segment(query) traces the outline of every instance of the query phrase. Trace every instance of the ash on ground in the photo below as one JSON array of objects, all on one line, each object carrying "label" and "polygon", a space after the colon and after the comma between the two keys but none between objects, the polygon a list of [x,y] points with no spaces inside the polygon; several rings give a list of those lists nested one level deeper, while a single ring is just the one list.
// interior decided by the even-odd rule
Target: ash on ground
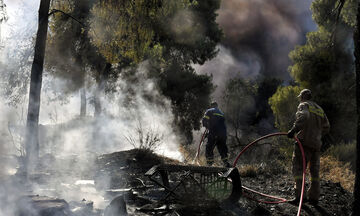
[{"label": "ash on ground", "polygon": [[[136,149],[97,156],[93,154],[84,159],[80,160],[76,155],[65,158],[56,158],[50,155],[44,156],[42,165],[37,168],[38,172],[30,174],[25,178],[20,171],[12,175],[1,175],[0,188],[1,211],[0,215],[33,216],[68,215],[75,216],[150,215],[218,215],[222,216],[233,215],[296,215],[299,207],[288,203],[274,204],[259,203],[253,199],[260,200],[274,201],[252,194],[244,193],[238,202],[229,204],[214,201],[206,205],[194,203],[190,205],[180,202],[163,200],[166,191],[151,181],[144,174],[152,167],[159,164],[182,164],[178,161],[161,156],[150,151]],[[241,176],[242,185],[258,191],[287,199],[293,198],[294,194],[292,175],[290,171],[276,162],[262,163],[253,175],[245,174]],[[352,194],[341,187],[339,183],[321,181],[321,187],[322,191],[319,204],[314,206],[307,203],[303,204],[301,215],[351,215]],[[88,164],[85,170],[83,163]]]}]

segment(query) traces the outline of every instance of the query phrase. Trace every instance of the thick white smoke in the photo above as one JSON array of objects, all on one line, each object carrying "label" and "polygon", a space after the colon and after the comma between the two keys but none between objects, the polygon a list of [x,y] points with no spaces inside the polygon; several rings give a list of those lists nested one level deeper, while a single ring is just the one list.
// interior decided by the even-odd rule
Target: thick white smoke
[{"label": "thick white smoke", "polygon": [[[140,82],[135,96],[136,110],[128,110],[122,106],[121,101],[126,97],[122,94],[121,89],[126,89],[127,82],[118,81],[119,91],[110,97],[104,97],[102,102],[106,114],[102,116],[102,122],[95,123],[110,136],[109,141],[111,149],[103,148],[102,152],[109,152],[117,149],[121,150],[130,148],[129,144],[123,141],[125,136],[136,128],[139,120],[144,128],[154,128],[167,139],[170,137],[170,140],[164,140],[167,144],[159,148],[160,152],[168,154],[176,158],[180,158],[180,155],[176,153],[176,136],[172,133],[171,126],[171,122],[173,118],[169,101],[164,98],[160,99],[165,101],[166,106],[158,106],[146,101],[142,96],[142,93],[152,94],[156,97],[161,97],[159,93],[155,88],[155,82],[146,79],[145,75],[140,75],[146,73],[146,67],[143,66],[138,69],[139,76],[145,77]],[[30,43],[30,49],[37,29],[37,12],[39,5],[39,1],[5,0],[9,17],[8,22],[3,25],[3,33],[5,46],[2,50],[2,58],[1,62],[5,64],[9,63],[13,64],[18,62],[14,59],[18,49],[22,49],[19,44],[26,43]],[[43,81],[42,102],[40,110],[40,115],[39,124],[46,125],[64,124],[78,117],[80,109],[80,98],[78,92],[68,96],[65,101],[53,101],[54,96],[54,92],[66,92],[66,82],[60,78],[48,76],[45,70]],[[93,125],[85,125],[78,131],[70,130],[68,135],[64,134],[64,145],[65,149],[69,149],[68,142],[74,137],[78,145],[85,145],[87,139],[92,140],[88,133]],[[17,104],[19,109],[14,109],[6,106],[7,112],[3,106],[0,116],[3,122],[7,121],[20,123],[20,119],[9,119],[10,116],[20,116],[19,111],[22,115],[22,121],[26,120],[26,106],[27,108],[26,94],[24,94],[24,99],[21,104]],[[92,106],[88,103],[88,113],[92,112]],[[90,88],[88,91],[88,99],[93,95]],[[29,74],[31,65],[28,64],[26,69]],[[13,111],[13,115],[6,114]],[[5,74],[7,71],[0,70]],[[85,143],[80,143],[82,139]],[[172,149],[170,152],[166,149]],[[29,62],[31,63],[31,55]]]},{"label": "thick white smoke", "polygon": [[[147,79],[147,63],[143,62],[137,70],[138,83],[132,96],[132,104],[125,107],[123,102],[126,97],[121,90],[129,88],[127,83],[121,80],[117,83],[118,91],[110,95],[102,95],[103,114],[97,119],[93,118],[93,106],[90,102],[93,95],[94,87],[88,87],[87,91],[88,103],[87,116],[83,119],[79,119],[80,109],[80,93],[76,92],[66,96],[66,100],[52,100],[58,96],[54,92],[61,96],[62,92],[66,92],[66,81],[58,77],[53,77],[44,70],[43,89],[41,97],[40,117],[39,121],[41,156],[53,154],[59,162],[70,157],[77,157],[76,168],[85,169],[94,163],[88,159],[93,159],[95,155],[134,148],[133,144],[137,145],[138,137],[138,128],[142,128],[144,135],[158,136],[161,140],[154,152],[170,157],[182,160],[182,156],[178,150],[178,139],[172,128],[173,117],[170,102],[160,94],[154,81]],[[37,14],[40,0],[5,0],[9,17],[8,23],[2,23],[2,34],[4,47],[0,48],[0,81],[1,85],[0,110],[0,162],[3,166],[0,173],[0,179],[16,172],[17,163],[14,156],[19,156],[23,141],[22,136],[26,122],[28,85],[33,53],[33,43],[37,28]],[[98,202],[95,206],[102,207],[100,203],[103,198],[93,191],[79,192],[79,187],[74,187],[76,177],[68,176],[65,178],[60,178],[55,182],[50,182],[47,189],[42,186],[33,186],[31,194],[50,195],[56,195],[66,199],[79,201],[84,198]],[[9,86],[8,77],[18,78],[25,91],[17,102],[17,107],[8,106],[9,97],[13,97],[16,94],[4,95]],[[14,208],[2,206],[8,194],[12,192],[11,187],[3,191],[2,185],[0,185],[0,193],[5,195],[0,197],[0,216],[10,215]],[[64,163],[60,167],[56,167],[59,171],[71,169],[75,164]],[[145,99],[143,95],[150,95],[162,104],[152,103]],[[21,59],[25,52],[26,56],[25,62]]]}]

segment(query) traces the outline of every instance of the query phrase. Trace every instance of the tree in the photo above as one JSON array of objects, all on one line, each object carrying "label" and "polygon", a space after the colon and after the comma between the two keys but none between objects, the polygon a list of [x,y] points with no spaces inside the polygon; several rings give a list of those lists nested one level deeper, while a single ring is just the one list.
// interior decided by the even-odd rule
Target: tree
[{"label": "tree", "polygon": [[[160,89],[163,94],[171,99],[176,119],[173,125],[180,125],[180,131],[186,136],[185,143],[190,143],[192,139],[192,130],[200,128],[200,120],[209,103],[209,96],[213,87],[208,76],[197,75],[191,65],[194,63],[201,64],[217,55],[216,46],[223,34],[216,23],[216,11],[220,6],[220,1],[192,1],[188,0],[172,1],[159,0],[149,1],[106,0],[98,3],[91,11],[93,17],[91,22],[93,43],[108,62],[114,64],[129,59],[134,63],[148,59],[153,67],[149,69],[150,77],[158,80]],[[172,87],[179,86],[178,90]]]},{"label": "tree", "polygon": [[250,126],[255,118],[256,112],[256,103],[255,98],[257,93],[257,89],[253,82],[240,78],[236,79],[232,79],[227,82],[226,87],[224,94],[224,112],[226,115],[226,119],[229,133],[230,137],[234,138],[238,145],[244,144],[241,141],[241,137],[251,131],[251,126]]},{"label": "tree", "polygon": [[353,209],[353,215],[355,216],[360,215],[360,1],[357,6],[357,13],[356,26],[354,34],[354,41],[355,49],[354,53],[355,57],[356,79],[356,95],[357,115],[357,133],[356,156],[356,173],[354,189],[353,196],[354,194]]},{"label": "tree", "polygon": [[39,19],[38,28],[35,45],[35,49],[34,58],[31,71],[30,90],[29,95],[29,99],[27,119],[25,143],[26,153],[26,162],[28,171],[33,168],[35,162],[37,161],[39,152],[38,127],[40,107],[40,99],[42,83],[42,78],[46,44],[48,25],[48,16],[50,4],[50,0],[41,0],[40,4],[39,13]]},{"label": "tree", "polygon": [[[296,47],[289,55],[293,63],[289,68],[289,72],[294,79],[295,83],[302,88],[309,88],[313,92],[314,100],[319,103],[327,114],[331,125],[331,135],[338,141],[349,141],[354,139],[356,134],[354,117],[355,113],[355,95],[354,68],[353,55],[347,41],[351,41],[352,33],[352,22],[350,20],[354,13],[352,6],[355,1],[331,0],[315,0],[311,8],[313,12],[314,19],[318,24],[318,31],[307,33],[307,40],[305,45]],[[273,107],[277,105],[275,103],[282,103],[281,100],[273,101]],[[342,96],[347,94],[347,97]]]},{"label": "tree", "polygon": [[297,86],[286,86],[284,87],[279,87],[274,95],[269,99],[269,103],[273,112],[275,116],[275,126],[280,130],[285,132],[289,130],[292,126],[293,123],[295,119],[295,113],[297,109],[297,106],[299,102],[297,98],[297,97],[301,90],[301,88]]},{"label": "tree", "polygon": [[175,114],[174,124],[181,134],[183,135],[182,144],[191,144],[193,138],[192,133],[194,129],[199,131],[200,127],[200,120],[203,116],[205,110],[209,107],[210,101],[210,96],[214,88],[214,87],[209,76],[196,74],[195,70],[190,66],[181,62],[177,62],[174,60],[169,63],[164,72],[159,75],[159,87],[162,93],[171,100],[174,116]]},{"label": "tree", "polygon": [[[54,15],[50,21],[50,36],[47,48],[47,67],[53,76],[59,77],[66,81],[67,87],[65,91],[61,94],[64,95],[80,90],[81,96],[80,116],[85,116],[86,112],[86,91],[85,87],[86,79],[94,78],[99,87],[100,85],[100,79],[104,70],[106,63],[105,59],[99,54],[97,49],[91,44],[89,35],[90,27],[88,26],[88,22],[90,14],[90,10],[94,4],[94,1],[84,0],[77,1],[54,1],[52,5],[53,9],[51,13]],[[101,111],[100,101],[98,97],[94,97],[95,112],[98,116]],[[95,96],[99,95],[97,92]]]},{"label": "tree", "polygon": [[267,102],[269,98],[276,92],[277,87],[281,84],[280,80],[273,78],[263,78],[259,77],[254,80],[248,80],[244,78],[240,78],[230,79],[226,84],[226,88],[224,92],[224,98],[222,102],[224,105],[224,111],[226,115],[227,124],[230,137],[234,139],[238,146],[243,144],[253,137],[254,134],[259,135],[266,134],[273,131],[274,127],[273,126],[274,116],[269,104]]},{"label": "tree", "polygon": [[[91,9],[74,10],[75,1],[59,1],[59,8],[87,26],[81,28],[64,13],[57,14],[54,18],[53,26],[55,45],[59,43],[57,50],[66,55],[66,59],[75,59],[81,49],[81,38],[86,34],[86,48],[91,48],[92,52],[88,50],[81,55],[83,64],[88,64],[96,62],[94,78],[98,84],[97,96],[104,91],[112,91],[113,84],[120,74],[122,79],[132,80],[133,73],[127,73],[123,70],[127,67],[132,68],[147,59],[150,63],[148,77],[157,80],[162,93],[171,99],[176,119],[173,125],[180,125],[180,129],[186,136],[186,144],[192,140],[192,130],[200,128],[200,120],[209,103],[210,94],[213,89],[210,77],[196,74],[191,64],[196,63],[201,64],[215,56],[217,52],[216,45],[221,39],[222,33],[215,21],[216,17],[216,11],[220,5],[219,1],[192,1],[188,0],[174,1],[157,0],[145,1],[106,0],[97,2],[85,0],[79,2],[88,2],[87,7]],[[99,101],[95,98],[95,110],[102,110]],[[175,91],[168,91],[171,85],[181,86]],[[99,53],[103,61],[93,54],[87,57],[86,53]],[[77,35],[68,31],[81,29]]]}]

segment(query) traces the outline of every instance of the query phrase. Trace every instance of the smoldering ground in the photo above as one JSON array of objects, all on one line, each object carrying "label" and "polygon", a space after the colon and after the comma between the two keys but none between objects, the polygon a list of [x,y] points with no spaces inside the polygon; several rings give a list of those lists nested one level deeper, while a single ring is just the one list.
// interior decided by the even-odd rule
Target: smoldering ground
[{"label": "smoldering ground", "polygon": [[[44,164],[42,170],[47,170],[50,175],[56,176],[56,180],[37,185],[32,185],[30,193],[60,197],[70,201],[74,200],[79,201],[83,199],[95,201],[95,207],[104,207],[104,201],[101,193],[95,190],[93,184],[87,185],[75,185],[76,181],[83,178],[82,173],[86,173],[94,164],[94,160],[99,154],[125,150],[137,147],[139,143],[144,143],[146,149],[145,137],[147,136],[159,138],[154,149],[157,153],[182,160],[178,148],[178,141],[171,124],[173,119],[169,101],[164,100],[161,106],[150,103],[141,96],[145,93],[150,94],[156,94],[155,84],[148,80],[144,79],[138,85],[144,88],[136,88],[140,90],[133,95],[132,106],[122,107],[124,97],[120,94],[102,97],[102,102],[104,109],[102,115],[96,119],[90,116],[79,120],[78,114],[80,101],[78,96],[71,97],[67,103],[62,105],[58,102],[43,101],[41,108],[42,115],[40,119],[40,154]],[[14,144],[21,146],[20,142],[12,140],[6,128],[3,128],[2,133],[6,139],[1,142],[2,154],[13,155],[19,154]],[[7,116],[2,116],[2,123],[9,122],[13,125],[13,136],[20,136],[21,131],[16,129],[22,128],[17,114],[10,108],[8,108]],[[16,164],[12,164],[7,160],[8,165],[12,170],[16,168]],[[118,83],[119,88],[127,88],[125,83]],[[145,69],[141,67],[138,71],[140,77]],[[41,98],[46,99],[48,94],[44,93]],[[55,79],[58,85],[62,83]],[[62,88],[56,85],[57,90]],[[107,181],[105,177],[101,180]],[[108,184],[104,181],[103,185]]]}]

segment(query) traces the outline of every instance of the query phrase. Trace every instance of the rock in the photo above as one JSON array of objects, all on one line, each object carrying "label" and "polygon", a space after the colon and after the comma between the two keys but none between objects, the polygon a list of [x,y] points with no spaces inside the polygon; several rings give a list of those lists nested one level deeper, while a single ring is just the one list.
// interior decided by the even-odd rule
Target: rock
[{"label": "rock", "polygon": [[19,199],[16,203],[17,209],[18,207],[16,215],[19,216],[72,216],[68,203],[65,200],[61,199],[35,195],[30,195],[32,196],[24,196]]},{"label": "rock", "polygon": [[123,195],[117,197],[113,200],[111,202],[106,208],[104,212],[104,216],[126,216],[128,215],[125,200]]}]

